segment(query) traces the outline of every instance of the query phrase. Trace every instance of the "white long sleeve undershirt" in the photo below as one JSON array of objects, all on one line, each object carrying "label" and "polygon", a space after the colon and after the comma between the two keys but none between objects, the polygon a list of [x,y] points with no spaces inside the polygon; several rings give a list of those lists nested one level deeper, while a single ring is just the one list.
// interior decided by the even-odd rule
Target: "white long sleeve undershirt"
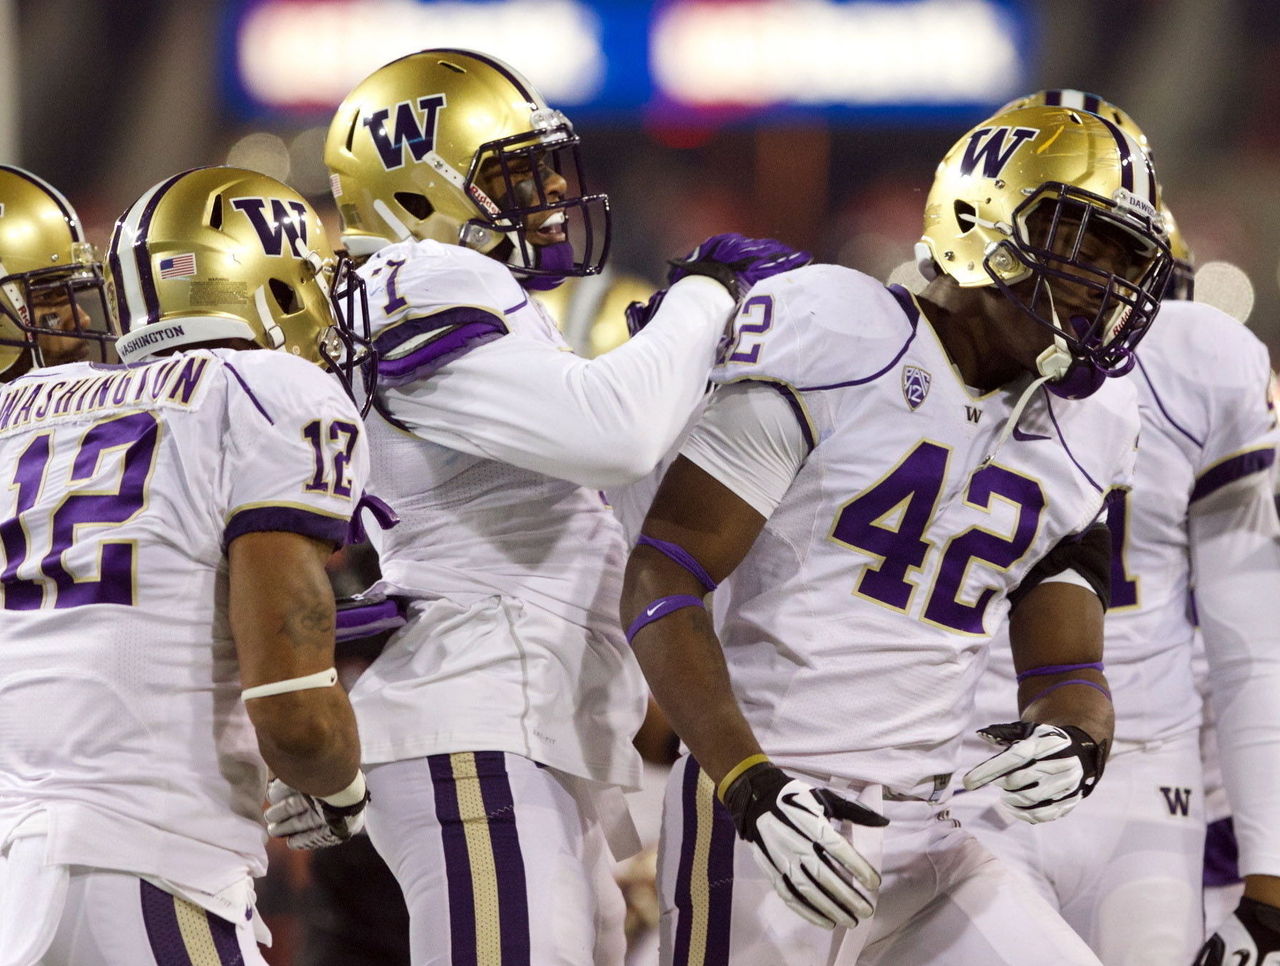
[{"label": "white long sleeve undershirt", "polygon": [[384,397],[394,416],[418,436],[444,446],[594,488],[630,483],[649,473],[672,446],[704,391],[717,346],[734,308],[732,298],[718,281],[693,275],[674,284],[651,322],[634,339],[593,360],[583,359],[548,343],[508,336],[476,348],[444,366],[428,380],[385,391]]},{"label": "white long sleeve undershirt", "polygon": [[1224,782],[1232,807],[1241,874],[1280,875],[1280,577],[1280,524],[1277,519],[1268,475],[1257,473],[1191,504],[1188,521],[1197,606],[1209,665],[1209,689],[1217,721],[1217,736]]}]

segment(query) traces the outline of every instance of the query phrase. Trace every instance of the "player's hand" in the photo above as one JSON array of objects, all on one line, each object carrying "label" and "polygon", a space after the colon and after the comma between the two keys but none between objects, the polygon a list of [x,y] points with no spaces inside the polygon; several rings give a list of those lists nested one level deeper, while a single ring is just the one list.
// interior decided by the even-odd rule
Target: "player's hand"
[{"label": "player's hand", "polygon": [[1235,911],[1206,942],[1197,955],[1193,966],[1280,966],[1280,908],[1244,897]]},{"label": "player's hand", "polygon": [[710,237],[688,254],[669,261],[668,283],[672,284],[689,275],[704,275],[713,278],[726,287],[735,300],[739,301],[754,284],[768,277],[809,264],[813,256],[808,252],[795,249],[777,240],[749,238],[737,233],[726,233]]},{"label": "player's hand", "polygon": [[331,804],[323,799],[297,790],[278,779],[273,779],[268,786],[268,800],[270,804],[265,813],[268,835],[284,839],[290,848],[298,850],[312,850],[332,846],[346,841],[363,828],[369,795],[367,789],[360,800],[351,805],[339,806]]},{"label": "player's hand", "polygon": [[660,308],[667,290],[663,289],[657,291],[645,302],[634,301],[629,304],[624,311],[629,335],[633,337],[649,323]]},{"label": "player's hand", "polygon": [[758,763],[739,776],[725,791],[724,798],[740,837],[753,846],[752,856],[789,907],[811,923],[827,928],[852,927],[872,915],[880,874],[832,824],[832,820],[847,820],[859,825],[880,827],[889,823],[883,816],[826,788],[816,788],[793,778],[769,762]]},{"label": "player's hand", "polygon": [[1080,800],[1089,795],[1101,775],[1105,761],[1104,751],[1081,729],[1071,726],[1062,727],[1020,721],[1012,723],[992,725],[977,731],[986,740],[1005,749],[967,772],[963,778],[964,787],[971,791],[992,782],[1003,790],[1002,799],[1017,817],[1032,824],[1054,820],[1071,811]]}]

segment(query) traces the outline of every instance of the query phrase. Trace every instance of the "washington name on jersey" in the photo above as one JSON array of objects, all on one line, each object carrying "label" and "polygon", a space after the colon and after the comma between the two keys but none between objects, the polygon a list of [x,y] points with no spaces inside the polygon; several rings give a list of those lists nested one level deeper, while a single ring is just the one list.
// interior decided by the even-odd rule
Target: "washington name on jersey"
[{"label": "washington name on jersey", "polygon": [[715,609],[736,695],[765,751],[783,766],[927,796],[954,767],[988,640],[1008,612],[1007,596],[1054,546],[1099,519],[1108,491],[1129,485],[1139,420],[1133,387],[1111,379],[1089,400],[1065,400],[1039,389],[1002,443],[998,438],[1027,382],[982,394],[966,387],[911,295],[839,266],[820,265],[785,273],[756,286],[743,303],[715,381],[767,381],[788,397],[812,450],[745,559],[717,593]]},{"label": "washington name on jersey", "polygon": [[227,583],[225,546],[241,534],[259,530],[289,531],[340,544],[367,476],[367,455],[357,412],[337,382],[312,364],[280,353],[219,350],[197,350],[127,367],[80,363],[31,372],[0,389],[0,541],[3,547],[0,637],[0,838],[33,816],[48,828],[48,862],[128,871],[211,894],[265,871],[264,831],[260,815],[266,772],[240,694],[238,665],[225,614]]}]

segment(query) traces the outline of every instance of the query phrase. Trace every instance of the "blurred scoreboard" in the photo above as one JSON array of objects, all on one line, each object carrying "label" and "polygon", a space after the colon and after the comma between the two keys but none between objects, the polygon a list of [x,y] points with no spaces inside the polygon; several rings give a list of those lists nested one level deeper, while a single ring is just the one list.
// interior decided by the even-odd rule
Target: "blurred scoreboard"
[{"label": "blurred scoreboard", "polygon": [[874,115],[893,121],[937,121],[956,115],[970,116],[1016,95],[1027,83],[1035,33],[1030,0],[669,0],[665,2],[552,0],[242,0],[229,6],[223,34],[223,89],[230,112],[243,119],[326,114],[360,80],[386,61],[428,47],[471,47],[499,57],[523,72],[553,105],[572,111],[572,117],[702,125],[758,120],[849,119]]}]

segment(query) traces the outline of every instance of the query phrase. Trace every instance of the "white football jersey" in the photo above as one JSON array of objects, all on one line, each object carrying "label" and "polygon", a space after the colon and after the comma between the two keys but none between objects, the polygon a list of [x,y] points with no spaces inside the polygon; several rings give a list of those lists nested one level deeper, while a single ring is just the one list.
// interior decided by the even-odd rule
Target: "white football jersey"
[{"label": "white football jersey", "polygon": [[[430,627],[415,628],[416,613],[351,691],[367,762],[483,748],[523,754],[583,777],[629,786],[638,783],[639,761],[629,742],[644,715],[643,678],[616,624],[625,551],[621,529],[599,491],[484,455],[485,429],[439,408],[438,393],[459,394],[476,384],[450,370],[450,361],[495,352],[569,353],[557,327],[500,262],[465,248],[426,241],[394,244],[377,251],[360,269],[368,288],[374,335],[390,385],[381,395],[388,412],[368,416],[375,491],[395,507],[401,523],[380,538],[381,591],[418,599],[445,598],[462,605],[497,596],[535,606],[572,626],[560,641],[492,629],[432,636]],[[532,426],[531,434],[557,434],[556,424]]]},{"label": "white football jersey", "polygon": [[48,812],[48,862],[124,870],[213,894],[266,869],[261,811],[266,771],[243,703],[235,649],[226,620],[226,545],[244,532],[281,529],[340,544],[366,485],[368,455],[358,413],[337,382],[310,363],[274,351],[196,350],[126,367],[81,363],[32,372],[0,388],[0,539],[3,549],[0,595],[0,838],[32,813]]},{"label": "white football jersey", "polygon": [[980,395],[965,387],[931,327],[908,293],[842,267],[819,265],[783,274],[757,285],[743,304],[716,381],[760,380],[773,383],[792,403],[813,448],[745,559],[716,593],[715,613],[736,696],[766,752],[783,766],[928,796],[954,768],[987,643],[1007,612],[1006,596],[1059,541],[1088,527],[1102,512],[1107,491],[1129,485],[1138,418],[1133,388],[1113,380],[1087,401],[1068,401],[1037,390],[1008,439],[996,442],[1025,384]]},{"label": "white football jersey", "polygon": [[[1104,661],[1116,711],[1116,740],[1139,742],[1159,740],[1200,727],[1201,703],[1192,669],[1194,622],[1189,603],[1190,571],[1187,517],[1193,502],[1247,475],[1272,469],[1278,437],[1268,393],[1270,370],[1266,347],[1240,323],[1204,303],[1168,300],[1138,351],[1138,368],[1126,379],[1137,388],[1141,418],[1140,444],[1133,488],[1111,500],[1107,519],[1113,538],[1112,606],[1106,615]],[[980,688],[974,727],[1016,718],[1016,685],[1005,630],[993,646],[991,669]],[[973,754],[984,758],[991,750],[974,739]]]}]

